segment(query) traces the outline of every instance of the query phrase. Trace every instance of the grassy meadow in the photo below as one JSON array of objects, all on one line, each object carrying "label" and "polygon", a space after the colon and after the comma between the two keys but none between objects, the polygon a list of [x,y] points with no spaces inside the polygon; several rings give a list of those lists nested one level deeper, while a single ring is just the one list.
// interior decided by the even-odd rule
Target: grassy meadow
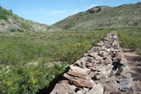
[{"label": "grassy meadow", "polygon": [[141,29],[139,28],[126,28],[110,29],[106,28],[108,29],[98,29],[94,31],[80,31],[76,31],[48,32],[33,32],[17,33],[19,32],[14,33],[12,32],[0,33],[0,87],[0,94],[34,94],[45,87],[48,87],[49,83],[56,77],[60,74],[64,72],[68,64],[72,64],[74,62],[78,59],[96,43],[104,37],[108,33],[112,31],[117,31],[119,38],[121,42],[121,47],[128,48],[130,48],[132,51],[137,50],[141,53]]},{"label": "grassy meadow", "polygon": [[0,85],[0,94],[34,94],[39,91],[38,90],[48,86],[51,81],[60,74],[63,73],[67,65],[72,63],[82,56],[85,52],[91,48],[93,44],[97,42],[104,37],[105,37],[106,34],[110,32],[110,30],[106,30],[100,31],[98,30],[86,32],[79,32],[73,31],[69,32],[65,31],[59,32],[41,32],[13,33],[9,32],[5,33],[0,33]]}]

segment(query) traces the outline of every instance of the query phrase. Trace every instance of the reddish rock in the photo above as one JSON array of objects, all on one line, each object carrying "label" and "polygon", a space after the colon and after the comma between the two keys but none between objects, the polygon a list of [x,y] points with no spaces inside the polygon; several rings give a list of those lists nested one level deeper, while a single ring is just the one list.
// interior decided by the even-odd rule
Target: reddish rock
[{"label": "reddish rock", "polygon": [[77,77],[86,79],[88,74],[86,73],[82,73],[73,71],[69,71],[67,74]]},{"label": "reddish rock", "polygon": [[56,84],[56,85],[53,90],[50,94],[75,94],[74,90],[71,88],[67,81],[61,81],[60,83]]},{"label": "reddish rock", "polygon": [[75,86],[82,87],[92,88],[94,86],[94,82],[86,81],[88,80],[82,80],[70,79],[70,81],[69,79],[70,83],[74,84]]}]

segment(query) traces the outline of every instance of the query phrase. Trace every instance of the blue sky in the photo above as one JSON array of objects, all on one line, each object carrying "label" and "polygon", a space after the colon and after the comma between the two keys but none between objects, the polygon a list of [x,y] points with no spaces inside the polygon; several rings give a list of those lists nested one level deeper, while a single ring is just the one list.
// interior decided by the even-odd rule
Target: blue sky
[{"label": "blue sky", "polygon": [[84,11],[92,7],[101,5],[116,6],[123,4],[128,4],[132,3],[141,2],[141,0],[0,0],[0,6],[1,6],[7,9],[11,9],[14,13],[24,18],[35,21],[35,22],[44,23],[50,25],[67,17],[74,14],[79,12]]}]

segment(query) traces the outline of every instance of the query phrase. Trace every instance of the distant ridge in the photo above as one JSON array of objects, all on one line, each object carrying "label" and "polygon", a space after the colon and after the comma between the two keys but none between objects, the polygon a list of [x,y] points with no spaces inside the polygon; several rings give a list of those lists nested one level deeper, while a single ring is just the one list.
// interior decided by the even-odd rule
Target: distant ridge
[{"label": "distant ridge", "polygon": [[29,31],[27,32],[32,31],[37,32],[42,31],[46,31],[48,30],[48,26],[44,24],[39,24],[39,23],[28,20],[25,19],[16,15],[11,11],[13,10],[7,10],[0,6],[0,32],[9,32],[7,31],[14,32],[22,32]]},{"label": "distant ridge", "polygon": [[141,2],[139,2],[135,4],[126,4],[115,7],[104,6],[100,6],[94,7],[84,12],[81,12],[74,15],[68,17],[63,20],[60,21],[52,25],[54,26],[62,29],[71,30],[91,30],[99,28],[110,28],[127,27],[141,27]]}]

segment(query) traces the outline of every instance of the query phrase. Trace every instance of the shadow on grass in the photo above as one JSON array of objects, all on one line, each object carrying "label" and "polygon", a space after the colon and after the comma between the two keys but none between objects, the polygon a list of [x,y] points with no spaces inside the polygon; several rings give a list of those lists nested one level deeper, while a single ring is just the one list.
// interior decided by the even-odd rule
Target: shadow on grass
[{"label": "shadow on grass", "polygon": [[55,77],[56,78],[52,80],[54,81],[50,82],[49,86],[44,88],[40,90],[38,90],[40,91],[35,94],[50,94],[51,92],[54,88],[57,83],[62,80],[66,80],[65,79],[63,76],[63,74],[67,72],[69,68],[65,68],[67,69],[61,74]]}]

